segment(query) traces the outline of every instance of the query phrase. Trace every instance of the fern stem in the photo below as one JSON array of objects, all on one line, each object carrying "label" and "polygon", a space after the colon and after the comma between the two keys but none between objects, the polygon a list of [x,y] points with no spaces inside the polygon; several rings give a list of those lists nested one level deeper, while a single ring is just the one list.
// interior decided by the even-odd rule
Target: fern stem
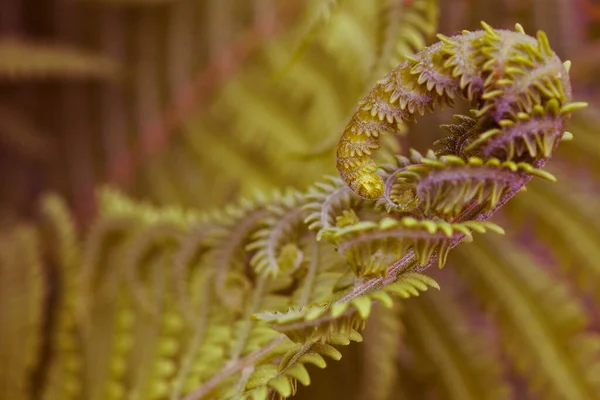
[{"label": "fern stem", "polygon": [[[240,36],[240,39],[213,58],[207,67],[188,82],[183,84],[164,111],[154,118],[151,123],[143,127],[138,136],[138,143],[122,150],[115,158],[114,163],[109,169],[114,174],[110,180],[124,187],[130,186],[133,182],[137,170],[145,161],[164,149],[170,136],[176,131],[177,126],[195,110],[199,109],[220,84],[226,81],[229,76],[236,72],[238,66],[245,61],[268,36],[278,33],[297,12],[297,2],[291,0],[279,9],[279,23],[273,27],[265,23],[265,18],[257,18],[256,23]],[[140,145],[149,138],[154,138],[156,144],[150,148]],[[130,150],[140,148],[146,149],[143,153]]]}]

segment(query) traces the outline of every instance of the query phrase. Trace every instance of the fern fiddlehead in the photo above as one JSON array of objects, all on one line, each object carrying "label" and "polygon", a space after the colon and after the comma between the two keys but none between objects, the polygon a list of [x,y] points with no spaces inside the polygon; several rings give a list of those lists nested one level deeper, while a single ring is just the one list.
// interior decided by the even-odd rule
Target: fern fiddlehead
[{"label": "fern fiddlehead", "polygon": [[[569,62],[563,64],[550,49],[545,35],[539,32],[537,40],[526,35],[518,24],[517,32],[497,31],[485,24],[484,30],[448,38],[439,35],[441,41],[404,62],[385,77],[362,102],[343,134],[337,150],[338,167],[343,183],[334,179],[309,191],[305,209],[311,212],[305,221],[319,233],[317,237],[332,242],[351,267],[352,273],[347,279],[342,275],[321,304],[293,304],[289,310],[276,312],[268,310],[255,314],[255,318],[282,333],[302,347],[288,350],[293,354],[301,354],[314,343],[346,344],[351,340],[361,340],[358,335],[370,313],[373,300],[391,306],[390,294],[409,297],[438,284],[428,277],[412,271],[422,271],[437,260],[440,267],[444,265],[448,251],[474,232],[490,230],[502,233],[502,229],[486,220],[510,199],[534,176],[554,181],[553,176],[541,169],[565,132],[564,125],[571,111],[585,105],[581,103],[570,103]],[[459,124],[447,127],[451,134],[440,142],[442,149],[422,155],[413,151],[410,158],[398,157],[397,165],[386,168],[382,176],[378,175],[371,155],[379,146],[380,135],[398,129],[398,124],[408,122],[439,104],[451,104],[458,97],[465,97],[474,107],[473,118],[459,117]],[[293,390],[284,376],[294,359],[293,355],[272,377],[278,385],[269,385],[270,380],[261,375],[266,385],[286,398]],[[353,196],[344,187],[344,182],[357,196]],[[260,388],[252,387],[253,398]]]},{"label": "fern fiddlehead", "polygon": [[457,97],[467,98],[474,106],[475,128],[467,132],[468,137],[457,137],[463,144],[454,155],[463,158],[478,156],[486,158],[497,155],[501,160],[526,161],[536,162],[549,157],[559,139],[563,136],[566,117],[571,111],[579,107],[581,103],[569,103],[571,91],[568,75],[569,62],[563,64],[550,48],[545,33],[539,32],[536,40],[526,35],[518,24],[516,32],[493,29],[484,23],[485,30],[467,33],[450,38],[438,34],[441,41],[411,57],[389,72],[359,104],[358,109],[346,127],[337,147],[337,168],[344,181],[360,196],[371,199],[380,198],[384,192],[384,181],[375,171],[377,167],[370,155],[379,148],[380,134],[398,131],[399,124],[413,121],[417,113],[421,115],[439,105],[452,104]]}]

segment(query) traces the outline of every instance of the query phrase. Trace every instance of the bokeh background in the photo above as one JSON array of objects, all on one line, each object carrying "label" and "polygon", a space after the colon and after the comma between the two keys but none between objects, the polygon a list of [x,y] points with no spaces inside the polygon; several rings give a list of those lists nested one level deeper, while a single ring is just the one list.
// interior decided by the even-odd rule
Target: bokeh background
[{"label": "bokeh background", "polygon": [[[548,167],[559,179],[558,184],[535,183],[495,219],[510,233],[506,238],[467,245],[457,251],[446,270],[435,274],[447,293],[412,302],[398,319],[374,316],[365,334],[373,339],[345,350],[344,360],[315,375],[311,386],[297,396],[308,399],[378,399],[367,390],[389,371],[377,370],[383,352],[391,355],[398,369],[396,398],[444,398],[449,383],[430,344],[446,340],[447,348],[464,345],[479,334],[483,351],[500,352],[506,360],[506,378],[515,399],[535,398],[526,387],[541,385],[535,373],[523,375],[514,364],[534,365],[516,337],[540,324],[556,343],[569,343],[600,334],[600,15],[600,2],[587,0],[1,0],[0,5],[0,222],[6,228],[19,221],[36,219],[40,195],[52,191],[66,197],[80,227],[85,230],[96,213],[95,190],[107,183],[136,198],[149,199],[158,205],[179,205],[196,209],[215,208],[251,193],[289,186],[303,189],[327,174],[334,174],[334,145],[357,102],[377,79],[405,56],[435,40],[434,33],[455,34],[464,29],[478,29],[481,19],[498,28],[512,28],[517,21],[530,33],[544,29],[560,58],[572,60],[571,76],[576,100],[590,102],[590,108],[576,113],[568,128],[575,140],[562,144]],[[437,125],[450,122],[453,109],[421,120],[390,147],[427,149],[443,133]],[[588,361],[557,361],[589,364],[588,372],[600,382],[600,359],[588,348],[585,353],[595,355]],[[563,305],[585,321],[565,328],[560,312]],[[531,303],[538,319],[513,313],[523,301]],[[494,277],[474,272],[492,264],[502,273]],[[562,354],[573,355],[578,351],[565,347]],[[438,338],[422,332],[446,332]]]}]

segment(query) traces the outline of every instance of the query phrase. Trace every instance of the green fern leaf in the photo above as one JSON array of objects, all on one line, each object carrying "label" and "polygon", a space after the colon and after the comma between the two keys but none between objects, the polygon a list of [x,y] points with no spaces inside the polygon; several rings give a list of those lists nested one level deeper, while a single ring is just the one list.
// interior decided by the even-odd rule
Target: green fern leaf
[{"label": "green fern leaf", "polygon": [[30,378],[38,374],[41,351],[45,339],[42,333],[42,327],[46,319],[43,307],[47,297],[44,280],[40,238],[33,227],[24,225],[10,228],[3,228],[0,234],[0,305],[0,326],[0,343],[2,343],[2,357],[0,357],[0,368],[3,372],[0,376],[0,396],[17,400],[28,399],[31,393],[39,393],[39,388],[32,387]]}]

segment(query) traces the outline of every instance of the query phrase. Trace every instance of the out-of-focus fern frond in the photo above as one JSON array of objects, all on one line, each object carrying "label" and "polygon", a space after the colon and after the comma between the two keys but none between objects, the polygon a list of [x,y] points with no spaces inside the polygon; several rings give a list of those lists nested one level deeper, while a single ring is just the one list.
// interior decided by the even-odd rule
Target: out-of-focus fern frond
[{"label": "out-of-focus fern frond", "polygon": [[1,39],[0,44],[0,80],[14,80],[60,78],[74,79],[88,78],[113,79],[117,77],[120,71],[120,66],[114,61],[100,55],[60,45],[36,44],[28,41],[12,39]]},{"label": "out-of-focus fern frond", "polygon": [[564,146],[565,150],[565,155],[572,164],[585,166],[590,173],[597,175],[600,167],[600,144],[596,138],[598,124],[600,124],[600,113],[597,108],[591,108],[582,111],[580,115],[574,115],[570,125],[570,129],[577,134],[576,138]]},{"label": "out-of-focus fern frond", "polygon": [[[206,154],[201,160],[212,167],[198,169],[202,181],[211,184],[214,174],[205,177],[203,171],[217,168],[224,175],[218,180],[231,182],[230,191],[234,193],[249,194],[253,187],[270,187],[288,182],[297,187],[306,186],[324,173],[331,170],[331,161],[323,156],[323,149],[333,146],[332,136],[341,129],[343,121],[351,111],[356,99],[372,80],[371,69],[377,61],[374,53],[376,34],[372,28],[376,23],[377,15],[375,7],[365,2],[347,0],[336,2],[331,14],[316,12],[326,6],[320,2],[308,3],[304,11],[306,15],[328,15],[328,17],[306,17],[312,21],[320,21],[310,25],[319,27],[312,38],[305,43],[304,54],[282,69],[290,59],[290,49],[304,37],[301,24],[288,30],[275,39],[266,42],[259,52],[250,58],[239,75],[225,84],[213,103],[209,113],[202,113],[183,125],[184,147],[192,147],[199,150],[219,148],[219,144],[208,146],[209,136],[220,135],[220,141],[226,140],[232,166],[245,159],[244,154],[251,154],[252,163],[245,164],[246,179],[238,180],[238,168],[229,168],[227,162],[213,154]],[[402,7],[401,15],[423,13],[424,7],[419,1]],[[281,75],[273,81],[270,77],[280,71]],[[148,174],[150,184],[154,179],[155,174]],[[403,32],[404,25],[399,25],[399,35]],[[295,174],[302,167],[303,175]]]},{"label": "out-of-focus fern frond", "polygon": [[358,397],[361,400],[386,400],[391,399],[393,394],[398,393],[394,390],[398,372],[398,359],[400,354],[401,340],[404,335],[404,327],[399,318],[405,306],[400,303],[396,303],[392,308],[386,308],[379,304],[374,307],[372,315],[363,334],[363,372],[361,378],[361,391]]},{"label": "out-of-focus fern frond", "polygon": [[454,298],[436,293],[416,300],[406,305],[406,314],[403,320],[407,327],[411,351],[419,357],[423,357],[432,368],[437,379],[434,385],[436,392],[441,399],[505,399],[512,398],[508,383],[502,379],[502,362],[489,343],[468,323],[465,315],[457,307]]},{"label": "out-of-focus fern frond", "polygon": [[496,317],[502,333],[503,346],[515,369],[528,378],[530,393],[550,398],[563,398],[594,399],[598,390],[598,383],[594,363],[585,367],[581,360],[597,360],[599,338],[585,329],[586,317],[583,307],[571,293],[566,285],[549,276],[533,259],[515,246],[501,241],[493,240],[479,246],[472,246],[460,251],[455,264],[481,300]]},{"label": "out-of-focus fern frond", "polygon": [[344,0],[313,0],[306,7],[304,21],[300,23],[302,32],[299,36],[298,42],[295,48],[291,53],[290,58],[284,67],[280,70],[279,74],[283,74],[301,58],[315,39],[319,32],[331,17],[332,13]]},{"label": "out-of-focus fern frond", "polygon": [[84,393],[83,376],[82,372],[83,362],[82,344],[79,336],[80,328],[77,322],[77,305],[79,301],[78,280],[81,266],[78,234],[70,213],[62,200],[56,196],[47,196],[42,203],[42,212],[45,219],[45,225],[43,230],[45,243],[56,268],[54,282],[62,288],[54,303],[55,311],[51,316],[53,320],[51,324],[52,329],[48,338],[50,350],[50,362],[46,367],[45,386],[36,389],[43,393],[41,398],[50,400],[67,399],[77,399]]},{"label": "out-of-focus fern frond", "polygon": [[377,3],[379,8],[378,12],[380,21],[377,25],[379,35],[376,45],[378,59],[374,67],[378,68],[378,73],[388,70],[403,61],[405,57],[413,54],[424,47],[437,30],[439,12],[437,0],[415,0],[410,2],[393,0],[379,0]]},{"label": "out-of-focus fern frond", "polygon": [[593,222],[594,216],[580,206],[568,195],[560,193],[565,189],[557,190],[539,184],[533,186],[527,195],[517,200],[513,205],[518,211],[523,212],[535,223],[535,233],[570,273],[581,288],[600,299],[597,295],[600,282],[600,265],[597,260],[600,259],[600,249],[598,245],[600,241],[600,226]]},{"label": "out-of-focus fern frond", "polygon": [[44,310],[48,300],[46,281],[47,277],[43,267],[40,239],[34,228],[24,225],[11,228],[4,226],[0,235],[0,327],[0,347],[2,354],[0,358],[0,393],[3,397],[18,400],[30,399],[31,393],[38,391],[32,385],[31,379],[39,374],[38,367],[42,354],[42,349],[47,338],[43,336],[44,326],[48,317]]}]

